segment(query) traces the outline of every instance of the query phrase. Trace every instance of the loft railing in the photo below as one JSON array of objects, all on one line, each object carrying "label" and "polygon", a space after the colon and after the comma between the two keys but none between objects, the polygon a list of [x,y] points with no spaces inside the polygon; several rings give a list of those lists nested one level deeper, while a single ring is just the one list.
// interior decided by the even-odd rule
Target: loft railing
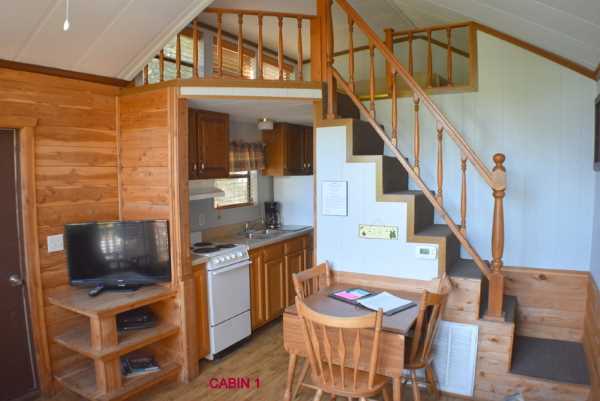
[{"label": "loft railing", "polygon": [[[401,59],[396,48],[398,44],[406,44],[406,59],[405,68],[411,76],[415,79],[415,63],[425,60],[425,71],[424,82],[420,85],[426,88],[442,87],[451,88],[474,88],[477,84],[477,74],[476,28],[474,23],[466,22],[455,24],[441,25],[402,31],[396,31],[391,28],[385,29],[385,43],[397,59]],[[393,82],[391,64],[386,61],[386,71],[389,92],[391,96]],[[420,55],[421,59],[416,59],[415,48],[418,43],[425,44],[425,55]]]},{"label": "loft railing", "polygon": [[[305,77],[303,69],[305,51],[319,51],[312,48],[311,43],[306,43],[305,33],[313,32],[312,24],[320,25],[320,19],[313,15],[241,9],[208,8],[200,15],[214,15],[217,23],[209,24],[196,17],[188,26],[177,35],[170,47],[162,50],[156,56],[143,70],[141,82],[146,84],[172,79],[197,78],[219,78],[287,80],[303,81]],[[216,53],[209,66],[206,59],[202,69],[200,65],[201,39],[212,36],[213,40],[206,40],[204,46],[215,47]],[[295,55],[285,54],[284,35],[296,35],[295,48],[287,50]],[[236,28],[227,32],[224,25],[224,18],[235,18]],[[191,59],[184,60],[182,46],[184,39],[188,48],[188,56],[191,51]],[[252,29],[257,37],[256,41],[245,39],[248,35],[246,29]],[[276,24],[276,29],[265,32],[264,25],[268,22]],[[275,49],[265,46],[266,40],[274,45]],[[265,38],[273,30],[275,36]],[[155,77],[151,82],[151,75]],[[290,19],[294,24],[289,24]]]},{"label": "loft railing", "polygon": [[[330,0],[327,8],[326,23],[327,27],[326,40],[328,97],[327,102],[327,119],[335,119],[336,91],[338,85],[353,101],[434,207],[489,282],[488,307],[486,317],[499,320],[502,316],[503,290],[503,277],[504,227],[503,206],[506,184],[505,155],[495,154],[493,158],[495,165],[491,170],[482,162],[457,129],[437,107],[423,89],[395,56],[391,48],[382,41],[365,21],[350,5],[347,0]],[[405,83],[412,93],[414,109],[414,119],[412,164],[397,148],[398,130],[397,120],[398,112],[396,85],[392,85],[391,107],[392,125],[391,136],[388,136],[376,119],[375,106],[375,51],[381,53],[389,67],[392,84],[398,77]],[[470,164],[493,192],[494,204],[491,247],[492,251],[492,260],[491,265],[484,261],[467,238],[467,182],[466,169]],[[354,51],[349,51],[348,70],[348,81],[334,66],[334,31],[332,27],[332,8],[335,2],[348,17],[348,49],[354,49],[354,27],[358,28],[368,40],[369,56],[369,86],[368,107],[363,103],[356,92],[356,84],[354,78]],[[443,152],[443,142],[445,136],[452,141],[461,153],[461,197],[460,224],[456,224],[444,207]],[[420,175],[420,151],[421,133],[419,115],[422,108],[428,111],[436,121],[437,167],[437,188],[434,195]]]}]

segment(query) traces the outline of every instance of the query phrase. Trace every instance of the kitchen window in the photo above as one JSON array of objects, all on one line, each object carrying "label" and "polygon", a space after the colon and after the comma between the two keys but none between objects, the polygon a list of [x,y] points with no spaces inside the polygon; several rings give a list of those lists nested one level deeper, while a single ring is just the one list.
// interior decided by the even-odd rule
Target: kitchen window
[{"label": "kitchen window", "polygon": [[215,186],[225,192],[225,196],[214,198],[214,207],[218,209],[252,206],[256,204],[257,194],[257,171],[245,171],[241,172],[231,173],[229,178],[215,180]]}]

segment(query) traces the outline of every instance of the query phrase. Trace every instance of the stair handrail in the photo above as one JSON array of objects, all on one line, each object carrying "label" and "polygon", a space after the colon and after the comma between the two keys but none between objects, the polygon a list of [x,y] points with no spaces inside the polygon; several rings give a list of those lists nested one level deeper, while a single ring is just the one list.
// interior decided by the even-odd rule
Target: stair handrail
[{"label": "stair handrail", "polygon": [[[489,282],[488,308],[486,317],[493,319],[502,319],[503,289],[502,259],[504,248],[504,228],[503,203],[506,187],[506,170],[504,166],[505,155],[496,153],[493,158],[496,167],[488,169],[459,132],[409,73],[405,69],[390,49],[377,35],[367,23],[346,0],[329,0],[326,12],[327,30],[326,36],[327,68],[327,119],[335,119],[336,80],[359,109],[431,203],[468,253]],[[457,226],[443,207],[441,190],[442,180],[438,174],[438,193],[434,196],[420,176],[419,167],[419,125],[418,112],[420,103],[424,104],[437,121],[438,145],[438,173],[442,170],[441,164],[442,133],[446,132],[460,150],[463,184],[461,196],[461,227]],[[412,91],[415,110],[415,163],[412,167],[406,157],[399,151],[394,140],[389,137],[375,119],[375,99],[374,52],[375,48],[381,52],[386,62],[391,65],[393,86],[392,103],[393,101],[392,120],[397,114],[395,74],[399,74]],[[332,23],[332,6],[335,1],[348,16],[350,43],[349,48],[353,48],[352,35],[354,23],[368,37],[370,57],[370,105],[369,109],[362,103],[354,91],[353,73],[353,53],[349,68],[351,83],[347,82],[333,65],[334,41]],[[466,199],[466,160],[473,165],[478,173],[492,190],[494,199],[494,208],[492,234],[492,258],[491,267],[480,256],[468,240],[465,229]],[[393,120],[393,131],[397,129]]]}]

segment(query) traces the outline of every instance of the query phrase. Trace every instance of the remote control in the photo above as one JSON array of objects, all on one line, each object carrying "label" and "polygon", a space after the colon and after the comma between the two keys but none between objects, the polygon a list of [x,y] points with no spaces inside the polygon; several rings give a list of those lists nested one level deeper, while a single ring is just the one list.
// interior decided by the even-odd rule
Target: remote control
[{"label": "remote control", "polygon": [[94,297],[98,295],[103,291],[105,287],[102,285],[98,285],[89,291],[88,294],[90,297]]}]

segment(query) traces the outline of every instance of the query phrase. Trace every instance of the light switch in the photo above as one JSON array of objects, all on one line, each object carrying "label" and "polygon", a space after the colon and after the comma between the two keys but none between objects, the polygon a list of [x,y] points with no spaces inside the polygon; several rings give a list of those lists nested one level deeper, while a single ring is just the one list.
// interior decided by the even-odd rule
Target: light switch
[{"label": "light switch", "polygon": [[63,235],[64,234],[59,234],[55,235],[51,235],[47,237],[47,245],[48,251],[49,253],[62,251],[64,250]]}]

